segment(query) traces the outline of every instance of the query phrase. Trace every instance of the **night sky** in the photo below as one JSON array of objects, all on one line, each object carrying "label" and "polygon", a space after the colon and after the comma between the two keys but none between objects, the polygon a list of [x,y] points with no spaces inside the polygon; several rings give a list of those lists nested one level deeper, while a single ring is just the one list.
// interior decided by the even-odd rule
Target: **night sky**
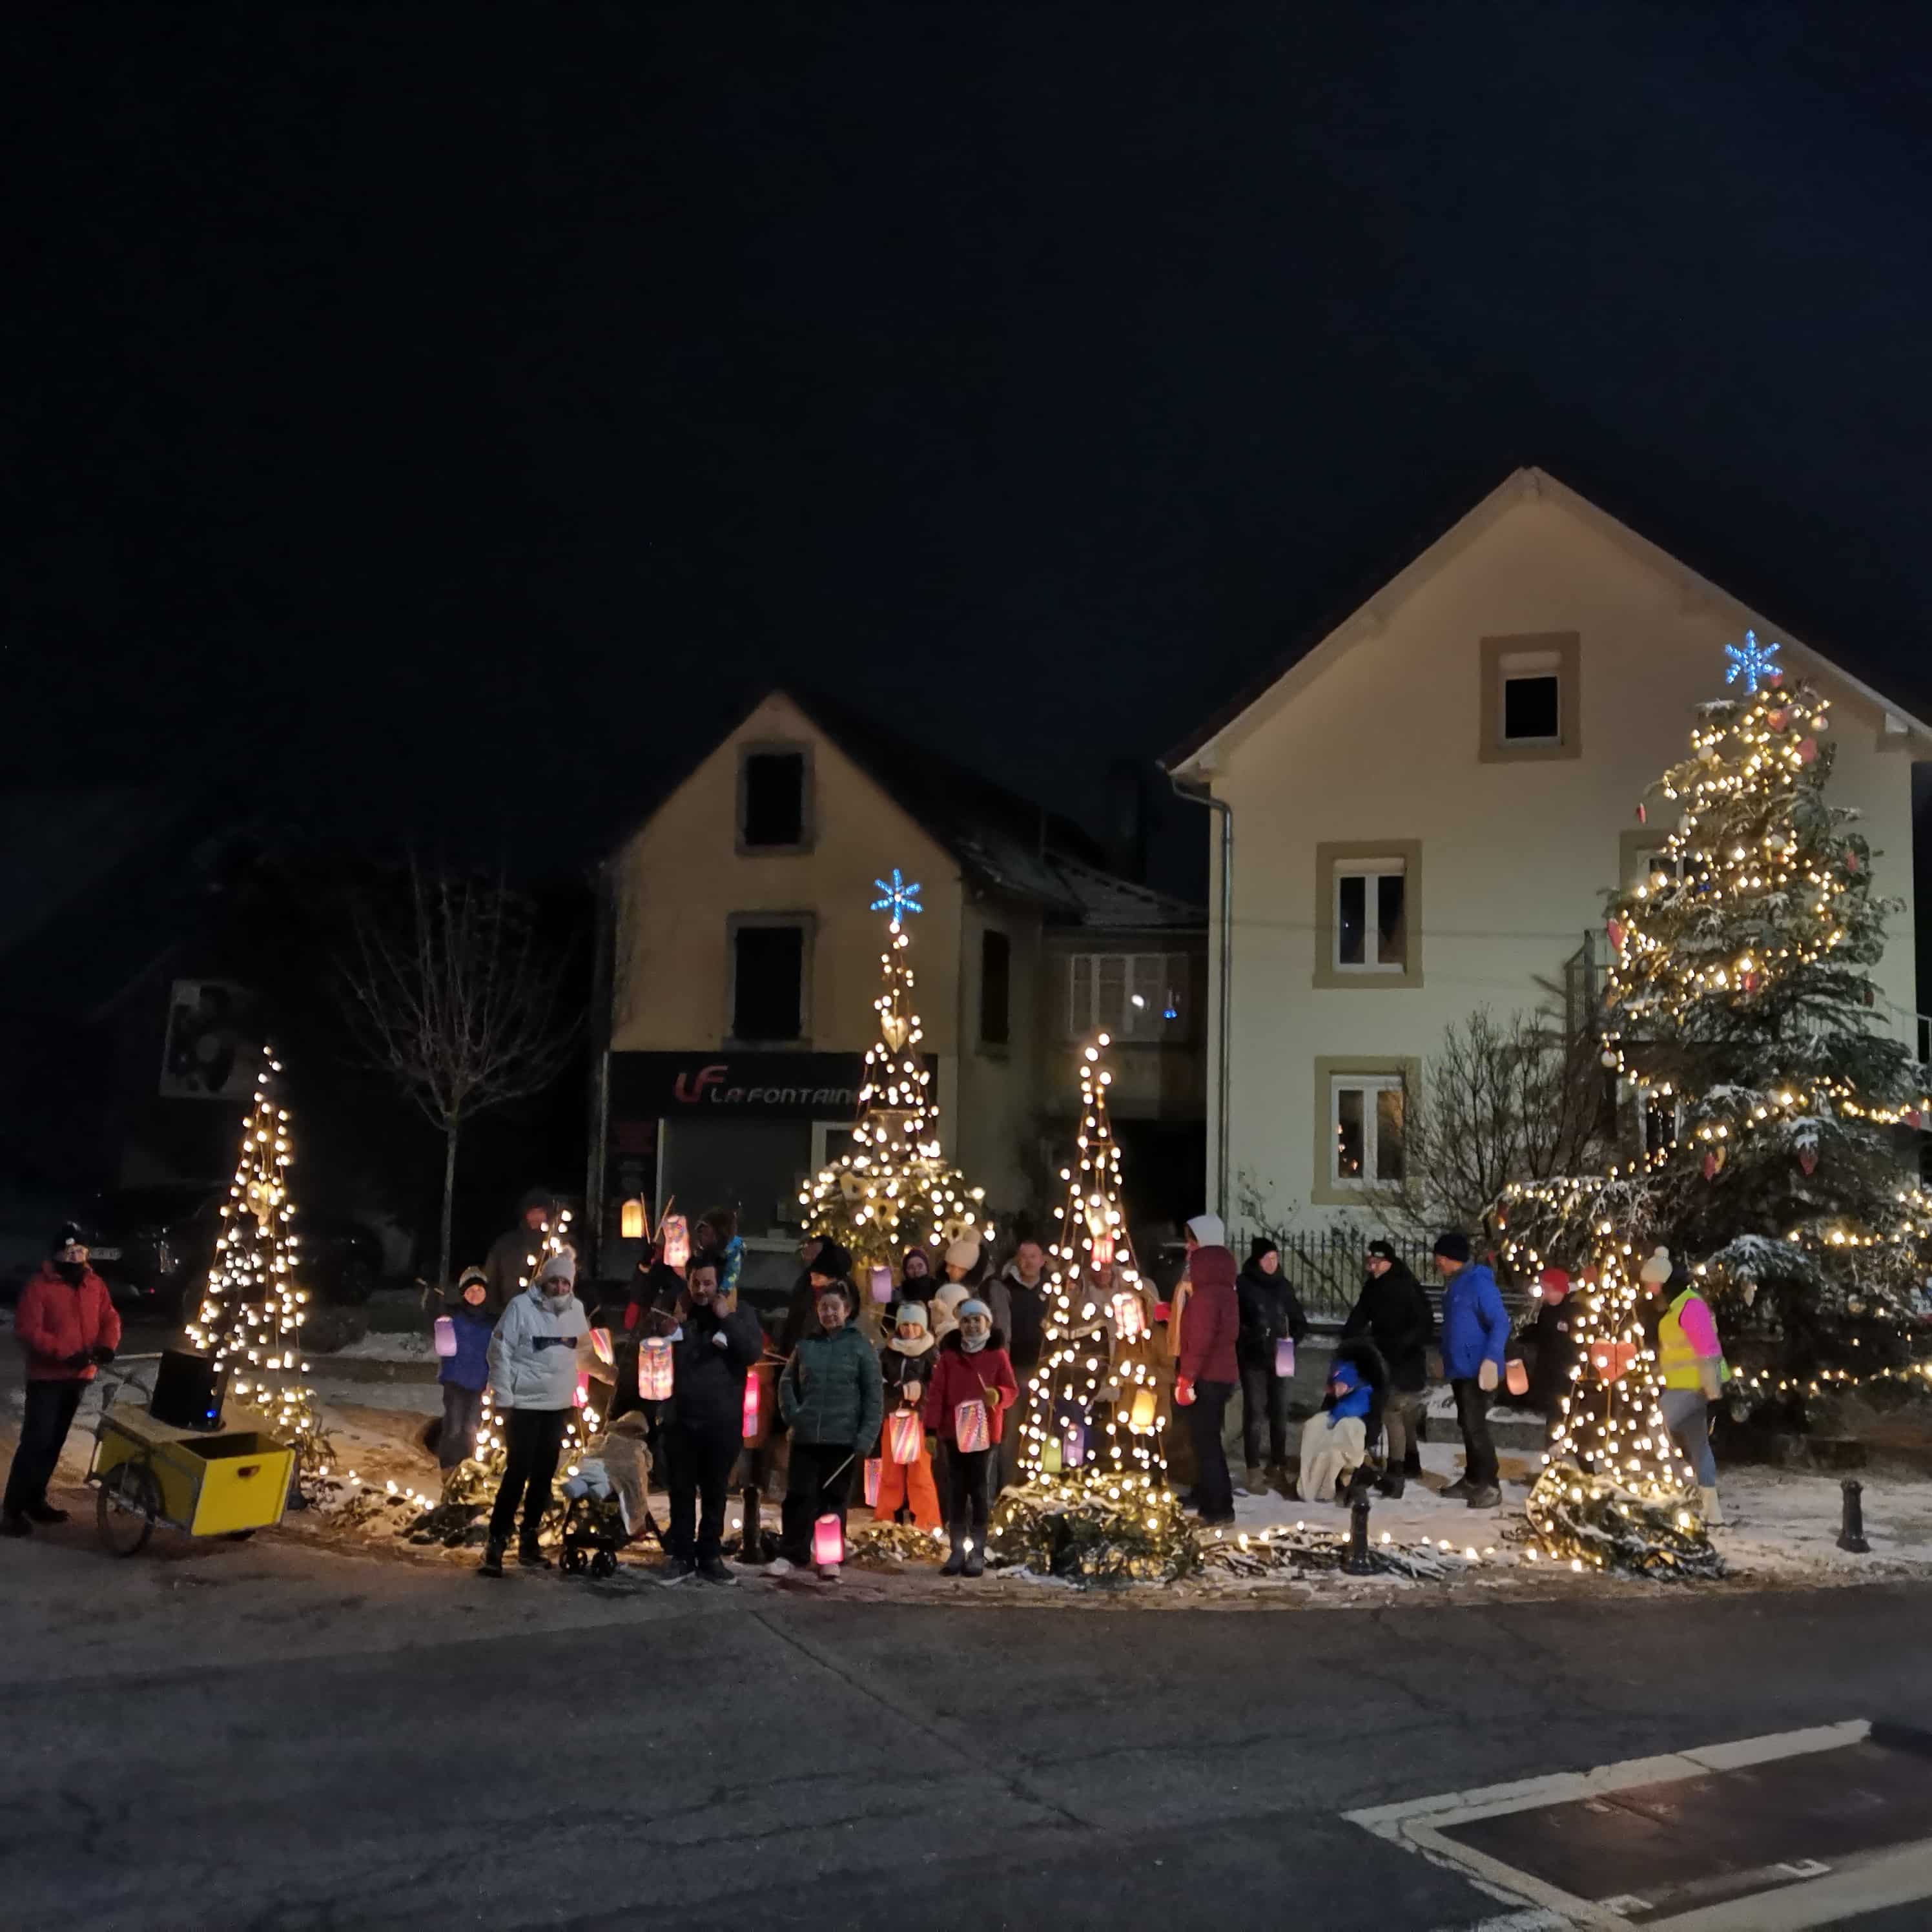
[{"label": "night sky", "polygon": [[16,7],[4,23],[10,194],[0,473],[8,542],[1,644],[16,775],[178,778],[273,773],[278,810],[315,832],[494,850],[560,871],[582,862],[689,740],[709,739],[773,677],[830,688],[1022,790],[1090,813],[1108,758],[1162,750],[1349,591],[1362,591],[1522,461],[1541,462],[1779,619],[1910,675],[1930,609],[1928,32],[1906,8],[1137,4],[277,8]]}]

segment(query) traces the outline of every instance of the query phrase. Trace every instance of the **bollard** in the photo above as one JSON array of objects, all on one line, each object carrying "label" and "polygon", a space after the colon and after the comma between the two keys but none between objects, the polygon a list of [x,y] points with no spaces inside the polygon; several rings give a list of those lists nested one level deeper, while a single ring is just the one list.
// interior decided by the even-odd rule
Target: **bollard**
[{"label": "bollard", "polygon": [[1370,1556],[1368,1539],[1370,1504],[1366,1492],[1354,1497],[1352,1503],[1349,1546],[1342,1568],[1347,1574],[1359,1575],[1373,1574],[1374,1566]]},{"label": "bollard", "polygon": [[760,1564],[766,1560],[760,1521],[760,1490],[756,1481],[746,1484],[742,1493],[742,1522],[740,1561],[749,1564]]},{"label": "bollard", "polygon": [[1869,1553],[1870,1546],[1864,1534],[1862,1522],[1862,1483],[1848,1478],[1842,1481],[1843,1514],[1840,1532],[1837,1539],[1837,1547],[1852,1553]]}]

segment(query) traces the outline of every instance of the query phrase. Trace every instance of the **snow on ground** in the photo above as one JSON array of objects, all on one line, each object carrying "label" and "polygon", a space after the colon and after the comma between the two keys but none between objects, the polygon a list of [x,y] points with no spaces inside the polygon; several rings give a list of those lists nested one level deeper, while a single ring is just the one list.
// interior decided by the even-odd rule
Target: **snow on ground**
[{"label": "snow on ground", "polygon": [[333,1352],[339,1357],[366,1360],[417,1364],[434,1359],[433,1340],[430,1334],[422,1330],[372,1330]]}]

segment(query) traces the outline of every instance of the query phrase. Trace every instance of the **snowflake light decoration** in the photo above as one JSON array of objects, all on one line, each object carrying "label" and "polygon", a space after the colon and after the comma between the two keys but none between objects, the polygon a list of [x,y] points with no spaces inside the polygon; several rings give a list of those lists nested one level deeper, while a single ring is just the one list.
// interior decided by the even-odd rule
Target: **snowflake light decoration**
[{"label": "snowflake light decoration", "polygon": [[1774,661],[1782,645],[1776,640],[1760,646],[1754,631],[1748,628],[1743,647],[1727,644],[1724,647],[1728,660],[1725,681],[1728,686],[1743,679],[1750,694],[1756,695],[1761,683],[1783,668]]},{"label": "snowflake light decoration", "polygon": [[906,883],[898,868],[892,868],[890,884],[886,879],[875,878],[874,885],[881,896],[872,902],[871,910],[889,912],[893,928],[899,926],[906,914],[922,913],[923,909],[918,896],[923,889],[919,882]]}]

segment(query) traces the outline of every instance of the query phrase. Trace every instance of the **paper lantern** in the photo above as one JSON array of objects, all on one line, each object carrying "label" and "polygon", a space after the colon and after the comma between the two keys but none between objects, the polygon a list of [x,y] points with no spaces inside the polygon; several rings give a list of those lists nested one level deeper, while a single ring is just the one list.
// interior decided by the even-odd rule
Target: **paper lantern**
[{"label": "paper lantern", "polygon": [[1061,1472],[1063,1467],[1062,1445],[1058,1438],[1048,1436],[1042,1444],[1041,1455],[1042,1473],[1056,1474]]},{"label": "paper lantern", "polygon": [[589,1339],[592,1352],[598,1362],[606,1366],[614,1364],[614,1350],[612,1336],[608,1328],[593,1328],[589,1332]]},{"label": "paper lantern", "polygon": [[876,1509],[878,1504],[882,1480],[883,1462],[881,1458],[868,1458],[864,1462],[862,1478],[864,1503],[868,1508]]},{"label": "paper lantern", "polygon": [[890,1270],[884,1265],[874,1265],[870,1269],[868,1277],[871,1298],[876,1304],[889,1303],[892,1298],[893,1286]]},{"label": "paper lantern", "polygon": [[1275,1348],[1274,1375],[1280,1378],[1292,1378],[1295,1372],[1295,1346],[1292,1336],[1277,1339]]},{"label": "paper lantern", "polygon": [[436,1317],[434,1324],[433,1334],[434,1352],[438,1357],[446,1359],[455,1356],[458,1345],[453,1318],[447,1316]]},{"label": "paper lantern", "polygon": [[914,1411],[896,1412],[888,1420],[886,1433],[888,1453],[895,1463],[903,1466],[916,1462],[922,1447],[923,1432],[920,1415]]},{"label": "paper lantern", "polygon": [[1130,1408],[1128,1426],[1135,1432],[1148,1432],[1154,1427],[1157,1406],[1155,1392],[1152,1388],[1143,1384],[1135,1390]]},{"label": "paper lantern", "polygon": [[1591,1346],[1589,1354],[1592,1369],[1600,1380],[1611,1384],[1622,1378],[1634,1363],[1637,1352],[1634,1342],[1624,1340],[1597,1342]]},{"label": "paper lantern", "polygon": [[837,1514],[829,1512],[818,1517],[814,1523],[813,1537],[813,1561],[819,1567],[836,1567],[842,1563],[844,1554],[842,1526]]},{"label": "paper lantern", "polygon": [[1508,1394],[1521,1397],[1528,1393],[1528,1378],[1526,1365],[1520,1357],[1508,1360],[1504,1366],[1504,1382]]},{"label": "paper lantern", "polygon": [[692,1250],[688,1222],[682,1215],[668,1215],[661,1224],[659,1232],[663,1242],[664,1264],[674,1269],[682,1269],[688,1264]]},{"label": "paper lantern", "polygon": [[746,1376],[742,1411],[742,1438],[747,1443],[755,1443],[760,1432],[760,1408],[759,1378],[755,1370]]},{"label": "paper lantern", "polygon": [[577,1373],[574,1400],[574,1406],[580,1409],[588,1406],[589,1376],[587,1370],[579,1370]]},{"label": "paper lantern", "polygon": [[986,1405],[976,1398],[962,1402],[956,1406],[954,1420],[956,1447],[963,1453],[973,1453],[988,1450],[992,1444]]},{"label": "paper lantern", "polygon": [[1080,1467],[1084,1460],[1086,1432],[1084,1424],[1074,1421],[1067,1424],[1063,1431],[1060,1444],[1065,1466],[1070,1468]]},{"label": "paper lantern", "polygon": [[664,1400],[672,1395],[674,1383],[673,1346],[668,1339],[652,1336],[639,1343],[638,1384],[639,1396],[649,1400]]},{"label": "paper lantern", "polygon": [[1125,1292],[1114,1296],[1111,1306],[1116,1336],[1121,1343],[1131,1343],[1146,1332],[1145,1312],[1140,1297],[1132,1292]]},{"label": "paper lantern", "polygon": [[647,1238],[648,1232],[645,1204],[641,1197],[630,1197],[622,1201],[620,1209],[620,1237],[625,1240],[640,1240]]}]

